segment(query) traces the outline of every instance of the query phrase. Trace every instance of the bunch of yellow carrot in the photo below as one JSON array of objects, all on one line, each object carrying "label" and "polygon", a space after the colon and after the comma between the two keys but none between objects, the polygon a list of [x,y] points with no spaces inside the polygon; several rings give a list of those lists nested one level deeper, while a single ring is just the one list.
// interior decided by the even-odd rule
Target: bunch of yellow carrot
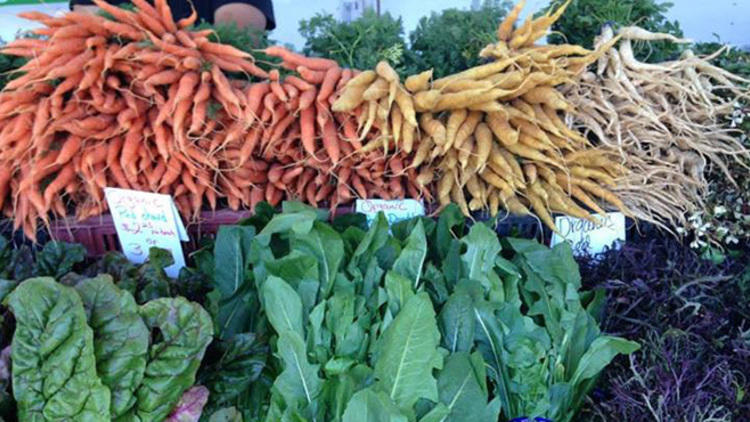
[{"label": "bunch of yellow carrot", "polygon": [[[404,153],[386,155],[379,149],[363,155],[354,153],[370,136],[358,137],[352,115],[331,112],[332,94],[356,74],[329,60],[309,58],[273,46],[265,53],[281,58],[283,66],[296,74],[281,79],[278,70],[267,72],[258,67],[250,54],[210,40],[211,30],[191,30],[197,15],[175,22],[166,1],[135,0],[136,11],[127,11],[98,0],[94,2],[114,18],[72,12],[58,18],[33,12],[22,15],[45,25],[34,32],[45,39],[20,39],[5,46],[2,53],[29,57],[19,76],[0,94],[0,209],[31,237],[35,237],[38,221],[48,222],[50,216],[65,216],[72,210],[80,220],[106,211],[102,188],[109,186],[160,192],[172,195],[184,216],[195,215],[206,205],[214,208],[224,199],[231,208],[250,207],[263,199],[275,204],[286,198],[300,198],[314,204],[325,202],[333,206],[356,197],[378,196],[388,198],[423,195],[414,181],[416,170],[406,168]],[[226,75],[239,72],[255,77],[255,83],[231,80]]]},{"label": "bunch of yellow carrot", "polygon": [[[549,226],[554,228],[551,211],[592,220],[589,209],[601,213],[606,203],[627,212],[623,203],[608,187],[616,186],[615,180],[623,174],[623,167],[611,160],[613,154],[593,147],[583,135],[565,125],[563,113],[573,111],[572,107],[557,88],[561,84],[574,82],[575,76],[602,55],[574,45],[538,46],[534,44],[562,14],[568,4],[535,20],[531,16],[521,25],[513,29],[524,4],[521,0],[498,29],[498,43],[487,46],[480,55],[493,61],[435,81],[430,71],[409,77],[402,86],[397,76],[382,63],[373,71],[363,73],[348,83],[333,108],[338,111],[350,111],[369,116],[362,128],[367,132],[372,125],[379,131],[378,141],[370,145],[412,152],[412,144],[416,146],[410,165],[420,169],[416,181],[422,186],[435,185],[435,195],[441,204],[456,202],[468,216],[472,210],[488,209],[492,215],[498,214],[501,207],[515,214],[530,214],[530,208]],[[414,142],[411,135],[415,124],[420,131]]]}]

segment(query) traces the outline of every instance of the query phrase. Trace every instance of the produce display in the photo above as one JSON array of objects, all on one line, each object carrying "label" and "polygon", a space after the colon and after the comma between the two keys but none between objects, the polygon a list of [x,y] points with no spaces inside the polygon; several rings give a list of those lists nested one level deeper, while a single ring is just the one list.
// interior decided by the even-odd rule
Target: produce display
[{"label": "produce display", "polygon": [[[461,34],[468,48],[433,52],[451,58],[451,64],[415,71],[400,32],[401,22],[389,17],[375,30],[395,47],[377,46],[375,35],[355,57],[356,44],[330,54],[372,69],[348,69],[330,58],[305,56],[280,45],[256,49],[221,40],[220,31],[190,16],[176,21],[166,0],[132,0],[132,8],[94,0],[101,13],[21,14],[42,26],[1,47],[0,114],[0,205],[12,242],[0,236],[0,421],[237,422],[397,422],[653,420],[740,420],[747,413],[750,271],[741,254],[750,251],[734,230],[722,234],[739,245],[720,259],[704,262],[668,235],[712,230],[695,215],[730,213],[740,227],[750,213],[741,199],[725,207],[714,202],[718,173],[727,198],[744,195],[750,170],[746,117],[750,81],[715,64],[723,49],[703,58],[692,52],[675,25],[672,36],[633,26],[605,25],[593,46],[542,43],[571,5],[578,11],[587,3],[553,0],[547,11],[520,19],[525,3],[487,7],[503,18],[494,34]],[[203,210],[251,209],[251,217],[197,240],[177,278],[165,274],[175,261],[171,251],[152,248],[145,263],[135,264],[116,251],[94,260],[81,245],[52,241],[37,245],[37,233],[61,218],[85,219],[107,213],[107,186],[171,195],[183,219],[199,222]],[[575,256],[568,242],[549,248],[533,240],[498,236],[493,226],[507,214],[532,216],[556,232],[555,215],[569,215],[598,225],[606,211],[618,211],[644,224],[637,238],[594,257]],[[336,208],[360,198],[422,200],[435,214],[389,224],[385,215],[338,214]],[[326,16],[302,25],[309,36],[324,28],[335,28],[307,47],[308,53],[369,34],[366,23],[381,19],[369,12],[352,29]],[[482,11],[432,16],[430,25],[459,20],[489,24]],[[422,59],[439,31],[423,22]],[[647,28],[661,28],[665,8],[659,5]],[[639,0],[633,16],[646,13],[652,0]],[[586,23],[575,41],[590,40],[591,22]],[[655,44],[661,47],[653,57],[638,60]]]},{"label": "produce display", "polygon": [[[55,244],[35,257],[50,264],[34,274],[66,273],[55,281],[51,276],[10,283],[4,290],[15,321],[12,348],[13,395],[20,421],[85,417],[89,420],[122,420],[179,421],[230,415],[241,421],[360,421],[363,414],[400,421],[464,420],[468,415],[488,422],[538,414],[561,421],[573,421],[599,374],[615,356],[635,352],[638,344],[600,332],[598,320],[605,298],[596,292],[581,290],[581,277],[567,243],[550,249],[530,239],[499,238],[485,223],[470,226],[454,204],[446,208],[437,220],[421,217],[389,226],[381,213],[368,229],[364,215],[345,215],[329,223],[328,213],[296,203],[286,203],[280,215],[263,202],[252,218],[236,226],[222,226],[213,245],[195,254],[195,268],[183,270],[179,280],[166,283],[185,288],[193,278],[211,293],[198,295],[203,306],[180,297],[190,291],[146,288],[163,281],[163,251],[152,250],[151,262],[139,268],[114,254],[87,266],[77,258],[78,246]],[[81,347],[60,347],[50,354],[47,347],[67,338]],[[58,385],[51,396],[35,385]],[[81,406],[63,407],[60,402],[75,399]],[[76,372],[70,379],[50,367]],[[134,290],[152,290],[148,297],[130,293]]]}]

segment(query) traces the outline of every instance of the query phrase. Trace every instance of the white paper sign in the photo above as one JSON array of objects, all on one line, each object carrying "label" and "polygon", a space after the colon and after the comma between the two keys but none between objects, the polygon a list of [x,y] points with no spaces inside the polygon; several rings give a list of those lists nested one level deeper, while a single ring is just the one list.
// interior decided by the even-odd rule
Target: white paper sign
[{"label": "white paper sign", "polygon": [[364,214],[367,218],[368,225],[370,225],[380,211],[384,213],[389,225],[416,217],[425,215],[425,211],[424,206],[421,201],[411,199],[397,200],[384,200],[367,199],[363,200],[357,200],[355,204],[355,211]]},{"label": "white paper sign", "polygon": [[168,250],[172,253],[175,263],[164,270],[171,277],[177,277],[181,268],[185,267],[185,262],[181,242],[189,240],[187,232],[171,197],[166,195],[114,188],[105,188],[105,194],[124,254],[133,263],[144,263],[148,258],[150,248],[156,247]]},{"label": "white paper sign", "polygon": [[590,221],[582,219],[565,216],[560,216],[556,217],[555,222],[557,228],[561,235],[554,233],[551,240],[552,247],[565,241],[571,243],[575,254],[579,255],[583,254],[594,255],[604,252],[605,248],[611,248],[617,241],[625,241],[626,237],[626,233],[625,216],[621,213],[608,213],[603,220],[601,215],[594,215],[594,218],[604,223],[599,226]]}]

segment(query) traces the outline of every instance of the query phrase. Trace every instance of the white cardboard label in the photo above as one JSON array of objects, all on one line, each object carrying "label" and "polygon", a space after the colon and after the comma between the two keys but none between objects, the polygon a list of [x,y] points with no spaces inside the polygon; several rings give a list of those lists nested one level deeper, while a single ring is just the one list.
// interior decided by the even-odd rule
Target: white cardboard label
[{"label": "white cardboard label", "polygon": [[425,211],[423,202],[411,199],[397,200],[385,200],[365,199],[363,200],[357,200],[355,204],[355,211],[364,214],[367,218],[368,225],[370,225],[378,213],[382,211],[385,215],[389,225],[416,217],[425,215]]},{"label": "white cardboard label", "polygon": [[177,277],[181,268],[185,267],[185,262],[181,242],[190,240],[171,196],[153,193],[115,188],[105,188],[105,194],[124,254],[132,262],[141,264],[147,260],[150,248],[157,247],[170,251],[176,263],[164,270],[171,277]]},{"label": "white cardboard label", "polygon": [[561,235],[554,233],[551,240],[551,248],[565,241],[569,242],[573,248],[574,254],[579,255],[583,254],[594,255],[602,253],[605,249],[610,248],[618,241],[625,241],[626,237],[626,233],[625,216],[621,213],[608,213],[603,220],[601,215],[595,214],[594,218],[604,223],[600,226],[596,226],[593,222],[577,218],[565,216],[560,216],[556,217],[555,224]]}]

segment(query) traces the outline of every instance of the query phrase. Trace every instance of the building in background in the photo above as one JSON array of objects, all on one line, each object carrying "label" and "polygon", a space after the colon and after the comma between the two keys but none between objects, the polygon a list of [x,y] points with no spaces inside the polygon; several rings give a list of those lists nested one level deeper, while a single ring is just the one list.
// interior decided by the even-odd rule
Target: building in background
[{"label": "building in background", "polygon": [[372,9],[379,11],[379,0],[340,0],[339,11],[339,19],[343,22],[349,23],[361,17],[365,10]]}]

